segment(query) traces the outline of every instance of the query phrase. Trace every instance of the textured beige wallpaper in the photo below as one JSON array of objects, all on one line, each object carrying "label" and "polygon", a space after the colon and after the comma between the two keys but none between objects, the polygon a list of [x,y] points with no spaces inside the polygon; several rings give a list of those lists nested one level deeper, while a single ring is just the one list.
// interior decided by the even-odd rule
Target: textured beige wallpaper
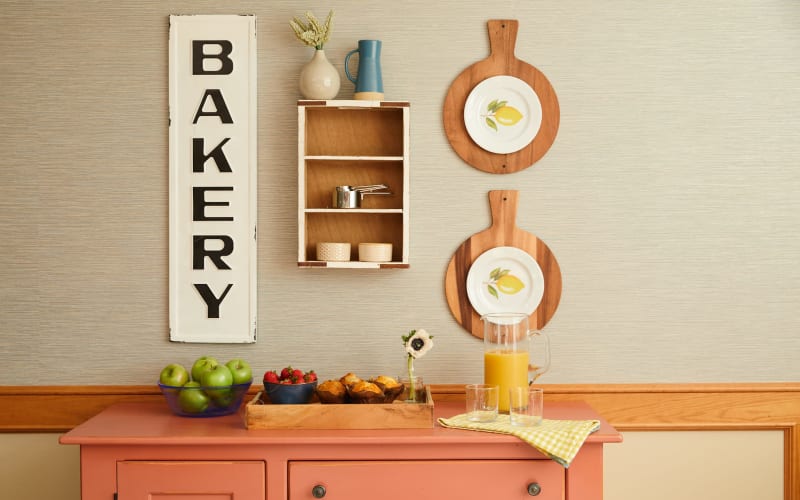
[{"label": "textured beige wallpaper", "polygon": [[[0,148],[4,159],[0,173],[0,384],[141,384],[153,382],[160,367],[172,360],[188,362],[201,354],[247,357],[259,371],[291,363],[333,377],[350,370],[366,374],[396,373],[404,366],[400,335],[421,326],[435,335],[436,348],[416,366],[431,383],[462,383],[481,379],[481,346],[452,319],[444,299],[443,276],[449,257],[463,240],[489,225],[488,189],[520,189],[519,226],[546,241],[560,263],[565,284],[561,304],[547,331],[552,335],[553,367],[541,380],[554,383],[615,382],[800,381],[799,315],[800,193],[800,3],[793,0],[677,2],[659,5],[628,0],[386,2],[200,1],[120,2],[3,1],[0,8]],[[172,13],[253,13],[258,16],[259,128],[259,338],[255,345],[187,345],[168,342],[167,18]],[[369,272],[296,268],[296,80],[311,51],[294,40],[287,20],[309,8],[323,16],[331,4],[336,10],[334,33],[325,50],[341,71],[344,55],[362,38],[380,38],[384,43],[382,60],[386,97],[411,101],[411,269]],[[442,98],[460,70],[488,54],[486,20],[506,17],[520,20],[516,56],[538,67],[552,81],[561,105],[561,128],[552,149],[534,167],[506,176],[488,175],[463,163],[451,149],[441,125]],[[342,99],[354,91],[342,73]]]}]

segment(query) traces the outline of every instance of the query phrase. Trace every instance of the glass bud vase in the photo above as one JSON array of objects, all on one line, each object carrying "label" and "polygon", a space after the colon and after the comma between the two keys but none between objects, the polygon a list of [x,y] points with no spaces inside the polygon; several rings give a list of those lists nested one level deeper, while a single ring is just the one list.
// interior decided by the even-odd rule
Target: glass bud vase
[{"label": "glass bud vase", "polygon": [[340,78],[339,73],[326,57],[324,50],[316,49],[312,59],[302,68],[299,79],[299,90],[303,97],[307,99],[318,99],[325,100],[334,99],[338,93],[340,86]]},{"label": "glass bud vase", "polygon": [[400,400],[407,403],[426,403],[426,389],[423,380],[423,378],[415,373],[413,363],[414,358],[409,354],[407,364],[407,372],[399,377],[399,382],[405,386],[401,395]]}]

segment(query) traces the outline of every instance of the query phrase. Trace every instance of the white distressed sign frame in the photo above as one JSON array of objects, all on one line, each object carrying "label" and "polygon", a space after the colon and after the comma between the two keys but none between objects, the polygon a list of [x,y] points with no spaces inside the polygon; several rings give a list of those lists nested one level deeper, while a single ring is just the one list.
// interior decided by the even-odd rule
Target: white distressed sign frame
[{"label": "white distressed sign frame", "polygon": [[257,245],[256,241],[257,195],[257,62],[256,17],[252,15],[170,15],[169,37],[169,318],[170,340],[178,342],[251,343],[256,341],[257,293]]}]

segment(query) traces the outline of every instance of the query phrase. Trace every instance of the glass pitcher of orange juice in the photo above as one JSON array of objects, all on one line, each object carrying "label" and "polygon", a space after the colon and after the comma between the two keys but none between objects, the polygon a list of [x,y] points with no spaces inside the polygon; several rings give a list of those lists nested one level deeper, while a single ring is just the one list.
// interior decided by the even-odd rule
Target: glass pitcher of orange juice
[{"label": "glass pitcher of orange juice", "polygon": [[481,317],[484,324],[484,383],[499,386],[499,411],[507,412],[509,408],[509,388],[527,386],[549,368],[549,340],[546,334],[536,331],[531,331],[528,326],[528,315],[524,313],[490,313]]}]

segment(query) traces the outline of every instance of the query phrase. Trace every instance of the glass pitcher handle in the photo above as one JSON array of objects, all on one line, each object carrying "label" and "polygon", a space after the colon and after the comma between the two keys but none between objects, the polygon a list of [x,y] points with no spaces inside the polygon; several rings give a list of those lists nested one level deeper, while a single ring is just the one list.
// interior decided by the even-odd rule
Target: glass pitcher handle
[{"label": "glass pitcher handle", "polygon": [[529,385],[533,384],[540,376],[548,371],[550,366],[550,345],[549,336],[544,332],[532,330],[528,334],[529,348],[529,364],[528,369]]}]

